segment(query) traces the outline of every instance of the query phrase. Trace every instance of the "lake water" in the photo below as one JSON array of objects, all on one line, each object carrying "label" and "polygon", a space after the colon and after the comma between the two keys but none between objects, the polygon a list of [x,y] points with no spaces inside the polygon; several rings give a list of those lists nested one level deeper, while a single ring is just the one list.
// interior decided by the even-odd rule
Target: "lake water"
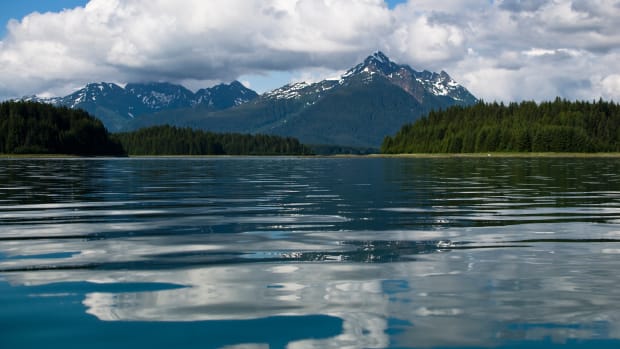
[{"label": "lake water", "polygon": [[162,159],[36,159],[0,160],[0,348],[372,348],[522,348],[576,347],[619,348],[620,335],[620,159],[506,159],[484,158],[430,159],[330,158],[170,158]]}]

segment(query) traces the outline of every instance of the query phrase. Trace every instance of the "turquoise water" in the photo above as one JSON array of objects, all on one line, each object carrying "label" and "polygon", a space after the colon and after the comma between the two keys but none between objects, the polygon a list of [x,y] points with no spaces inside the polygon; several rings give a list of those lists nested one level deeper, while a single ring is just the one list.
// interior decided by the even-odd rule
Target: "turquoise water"
[{"label": "turquoise water", "polygon": [[620,159],[482,159],[168,158],[164,159],[36,159],[0,160],[0,348],[465,348],[580,347],[615,348],[620,344],[620,175]]}]

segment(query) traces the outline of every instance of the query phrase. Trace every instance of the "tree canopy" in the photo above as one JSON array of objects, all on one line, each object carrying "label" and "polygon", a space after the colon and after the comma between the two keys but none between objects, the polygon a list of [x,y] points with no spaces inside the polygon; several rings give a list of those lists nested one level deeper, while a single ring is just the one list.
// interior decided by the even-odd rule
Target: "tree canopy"
[{"label": "tree canopy", "polygon": [[309,149],[294,138],[268,135],[259,135],[228,133],[215,133],[187,128],[180,128],[168,125],[145,128],[132,132],[114,134],[114,138],[120,142],[129,155],[302,155],[312,153]]},{"label": "tree canopy", "polygon": [[539,104],[529,101],[508,104],[480,102],[470,107],[457,106],[441,111],[434,111],[413,123],[405,125],[394,137],[386,137],[381,148],[383,153],[465,153],[490,152],[620,152],[620,106],[610,101],[587,102],[583,101],[571,102],[558,98],[554,101]]},{"label": "tree canopy", "polygon": [[65,154],[89,156],[100,155],[123,155],[124,151],[119,143],[113,141],[101,122],[84,111],[71,109],[64,107],[56,107],[48,104],[19,101],[8,101],[0,103],[0,153],[7,154]]},{"label": "tree canopy", "polygon": [[0,154],[64,154],[86,156],[111,155],[285,155],[297,155],[310,154],[311,150],[294,138],[277,136],[224,133],[215,133],[187,128],[179,128],[166,125],[141,129],[133,132],[109,134],[100,121],[83,110],[53,106],[49,104],[20,101],[0,102]]}]

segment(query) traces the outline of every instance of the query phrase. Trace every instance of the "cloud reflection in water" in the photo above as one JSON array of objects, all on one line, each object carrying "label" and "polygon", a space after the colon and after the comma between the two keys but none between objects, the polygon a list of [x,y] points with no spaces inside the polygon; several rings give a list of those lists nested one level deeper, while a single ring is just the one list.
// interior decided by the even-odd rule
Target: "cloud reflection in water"
[{"label": "cloud reflection in water", "polygon": [[[620,339],[620,295],[613,291],[620,280],[616,272],[620,182],[609,175],[605,182],[571,180],[581,176],[596,177],[593,172],[619,173],[616,162],[579,163],[567,169],[564,162],[549,160],[553,166],[527,159],[481,160],[476,164],[457,160],[321,159],[250,159],[204,160],[117,160],[54,162],[36,162],[28,171],[19,161],[5,166],[0,188],[13,186],[19,189],[4,192],[0,212],[0,277],[15,287],[27,286],[28,297],[56,299],[79,296],[83,311],[106,323],[184,323],[230,321],[238,323],[283,317],[326,316],[343,320],[336,334],[325,338],[297,337],[285,345],[289,348],[362,348],[462,346],[500,346],[518,341]],[[11,173],[54,171],[37,183]],[[576,172],[580,166],[582,171],[563,178],[553,168]],[[262,343],[239,343],[232,347],[262,347]],[[71,181],[61,176],[67,167],[72,171]],[[466,180],[457,175],[477,172]],[[127,180],[112,180],[122,174]]]}]

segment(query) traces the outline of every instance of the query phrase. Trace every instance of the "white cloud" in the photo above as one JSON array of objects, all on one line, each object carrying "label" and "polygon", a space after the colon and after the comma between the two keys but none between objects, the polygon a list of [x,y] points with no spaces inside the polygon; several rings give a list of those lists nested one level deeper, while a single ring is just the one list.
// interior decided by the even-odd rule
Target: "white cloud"
[{"label": "white cloud", "polygon": [[603,97],[613,99],[614,97],[616,101],[619,102],[620,92],[620,74],[615,74],[604,77],[600,82],[603,93]]},{"label": "white cloud", "polygon": [[534,57],[548,55],[552,55],[556,53],[556,51],[554,50],[544,49],[536,48],[532,48],[532,49],[525,51],[523,51],[523,54],[527,56],[532,56]]},{"label": "white cloud", "polygon": [[[620,91],[617,87],[617,75],[620,70],[620,7],[617,0],[453,0],[449,1],[411,0],[390,10],[382,0],[181,0],[91,0],[87,6],[57,13],[33,14],[8,24],[8,34],[0,42],[0,96],[18,96],[36,93],[62,94],[92,81],[113,81],[118,82],[163,80],[204,87],[217,82],[244,78],[255,87],[268,85],[267,78],[275,76],[313,80],[333,75],[356,64],[373,51],[380,49],[397,61],[409,64],[417,70],[445,70],[478,96],[488,100],[553,99],[557,94],[569,99],[602,97],[620,100]],[[266,77],[256,82],[249,77]]]},{"label": "white cloud", "polygon": [[399,20],[402,24],[394,31],[391,42],[395,51],[401,56],[403,56],[416,66],[439,68],[447,62],[457,60],[463,56],[466,52],[464,45],[464,34],[461,29],[455,26],[441,23],[434,23],[427,17],[421,16],[409,22]]},{"label": "white cloud", "polygon": [[162,0],[91,0],[85,7],[56,13],[32,14],[19,21],[12,21],[0,55],[0,76],[11,85],[3,84],[0,95],[17,95],[51,89],[63,90],[71,82],[82,84],[89,81],[110,80],[210,80],[232,80],[243,74],[256,74],[273,70],[288,70],[309,67],[339,68],[344,64],[354,63],[361,51],[371,51],[377,48],[379,38],[389,33],[391,23],[389,10],[382,0],[297,0],[214,0],[206,2],[201,0],[166,1]]},{"label": "white cloud", "polygon": [[[474,94],[487,100],[502,100],[506,101],[527,99],[540,100],[552,99],[559,96],[571,99],[613,98],[614,89],[601,81],[620,70],[620,61],[614,60],[620,47],[620,33],[616,30],[620,25],[620,8],[618,1],[597,0],[593,1],[547,0],[533,0],[523,1],[503,0],[482,6],[479,1],[465,2],[461,1],[449,2],[454,8],[443,7],[431,13],[445,28],[458,25],[463,36],[462,46],[467,48],[467,53],[461,56],[455,55],[445,63],[445,69],[454,77],[466,85]],[[409,5],[410,11],[419,1],[426,12],[432,9],[431,2],[411,0]]]},{"label": "white cloud", "polygon": [[293,72],[293,73],[288,81],[292,83],[302,81],[310,83],[314,83],[319,82],[325,79],[334,80],[338,80],[345,72],[345,70],[337,70],[322,68],[311,68]]}]

